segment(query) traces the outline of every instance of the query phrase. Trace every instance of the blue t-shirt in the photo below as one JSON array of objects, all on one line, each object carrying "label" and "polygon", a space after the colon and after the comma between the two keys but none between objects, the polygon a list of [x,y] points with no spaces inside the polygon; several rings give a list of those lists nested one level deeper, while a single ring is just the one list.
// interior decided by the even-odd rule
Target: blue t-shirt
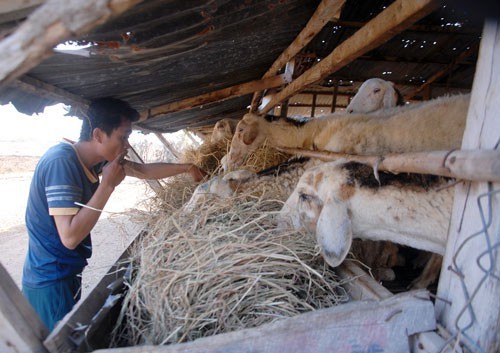
[{"label": "blue t-shirt", "polygon": [[99,184],[97,174],[93,171],[88,170],[81,161],[75,149],[70,144],[62,143],[51,148],[45,153],[37,164],[31,184],[26,212],[26,222],[29,238],[28,252],[23,270],[23,286],[38,288],[52,284],[58,280],[81,273],[92,253],[92,246],[90,234],[73,250],[66,248],[61,242],[53,216],[58,215],[75,215],[80,208],[75,202],[86,204],[95,192]]}]

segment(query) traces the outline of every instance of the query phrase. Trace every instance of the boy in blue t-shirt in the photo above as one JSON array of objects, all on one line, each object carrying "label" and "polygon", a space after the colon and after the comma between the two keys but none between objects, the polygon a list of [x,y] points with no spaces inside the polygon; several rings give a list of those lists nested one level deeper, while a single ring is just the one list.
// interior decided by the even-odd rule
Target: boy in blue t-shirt
[{"label": "boy in blue t-shirt", "polygon": [[[128,138],[131,132],[131,124],[139,118],[139,113],[127,103],[114,98],[102,98],[92,102],[82,125],[79,142],[73,144],[61,143],[49,149],[42,157],[36,167],[31,185],[26,212],[26,224],[29,236],[28,251],[24,265],[22,285],[24,294],[48,328],[52,330],[56,323],[66,315],[80,298],[81,274],[92,252],[92,246],[90,232],[95,225],[103,208],[117,185],[128,175],[144,179],[158,179],[188,172],[196,182],[202,179],[204,173],[192,164],[176,164],[162,163],[140,164],[124,160],[129,145]],[[81,207],[82,204],[90,207]]]}]

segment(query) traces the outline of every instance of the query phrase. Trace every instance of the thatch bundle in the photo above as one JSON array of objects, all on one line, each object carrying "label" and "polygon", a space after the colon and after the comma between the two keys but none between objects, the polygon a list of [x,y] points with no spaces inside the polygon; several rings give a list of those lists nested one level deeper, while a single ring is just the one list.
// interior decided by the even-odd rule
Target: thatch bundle
[{"label": "thatch bundle", "polygon": [[271,200],[256,199],[243,195],[232,200],[202,205],[192,213],[178,211],[167,217],[156,217],[156,222],[150,225],[148,233],[133,251],[133,261],[136,266],[134,278],[124,302],[120,323],[115,330],[115,340],[128,345],[147,344],[163,344],[190,341],[197,338],[256,326],[309,311],[334,305],[347,298],[333,273],[325,264],[318,251],[315,240],[308,235],[294,231],[277,231],[275,215],[283,203]]}]

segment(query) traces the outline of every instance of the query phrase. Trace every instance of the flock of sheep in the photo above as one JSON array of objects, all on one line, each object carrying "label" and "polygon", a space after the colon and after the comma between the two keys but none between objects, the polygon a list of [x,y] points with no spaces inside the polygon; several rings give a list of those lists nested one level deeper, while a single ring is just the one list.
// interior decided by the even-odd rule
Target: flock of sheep
[{"label": "flock of sheep", "polygon": [[278,148],[286,147],[321,150],[361,155],[382,155],[388,153],[397,153],[460,149],[465,125],[470,95],[458,95],[439,98],[424,102],[401,105],[401,98],[392,83],[376,78],[365,82],[344,112],[332,114],[318,118],[282,118],[248,113],[238,123],[224,119],[215,125],[211,140],[231,139],[230,149],[223,162],[225,173],[198,186],[191,200],[184,206],[187,211],[193,210],[200,199],[211,195],[227,198],[239,193],[272,184],[279,189],[285,203],[280,213],[279,227],[307,230],[315,235],[325,261],[332,267],[340,265],[350,251],[354,238],[391,242],[434,253],[423,272],[411,285],[415,288],[426,287],[437,279],[445,250],[454,192],[449,180],[432,176],[384,173],[375,171],[370,167],[343,159],[327,163],[316,160],[299,160],[279,169],[279,177],[274,173],[255,173],[242,169],[249,154],[265,143]]}]

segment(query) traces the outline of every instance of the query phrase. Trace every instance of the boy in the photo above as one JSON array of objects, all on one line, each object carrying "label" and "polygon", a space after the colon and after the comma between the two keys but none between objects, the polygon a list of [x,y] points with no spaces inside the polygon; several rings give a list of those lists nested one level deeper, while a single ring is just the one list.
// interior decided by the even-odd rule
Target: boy
[{"label": "boy", "polygon": [[41,158],[35,170],[30,189],[26,213],[26,222],[29,238],[28,253],[24,264],[22,285],[24,294],[47,326],[51,331],[56,323],[66,315],[80,298],[81,274],[92,252],[90,232],[96,224],[102,210],[115,188],[127,175],[145,179],[158,179],[189,172],[195,181],[202,180],[203,174],[195,165],[162,163],[140,164],[124,160],[129,145],[128,138],[132,130],[130,125],[139,118],[139,113],[127,103],[114,98],[103,98],[91,102],[87,116],[83,121],[79,141],[74,144],[61,143],[49,149]]}]

